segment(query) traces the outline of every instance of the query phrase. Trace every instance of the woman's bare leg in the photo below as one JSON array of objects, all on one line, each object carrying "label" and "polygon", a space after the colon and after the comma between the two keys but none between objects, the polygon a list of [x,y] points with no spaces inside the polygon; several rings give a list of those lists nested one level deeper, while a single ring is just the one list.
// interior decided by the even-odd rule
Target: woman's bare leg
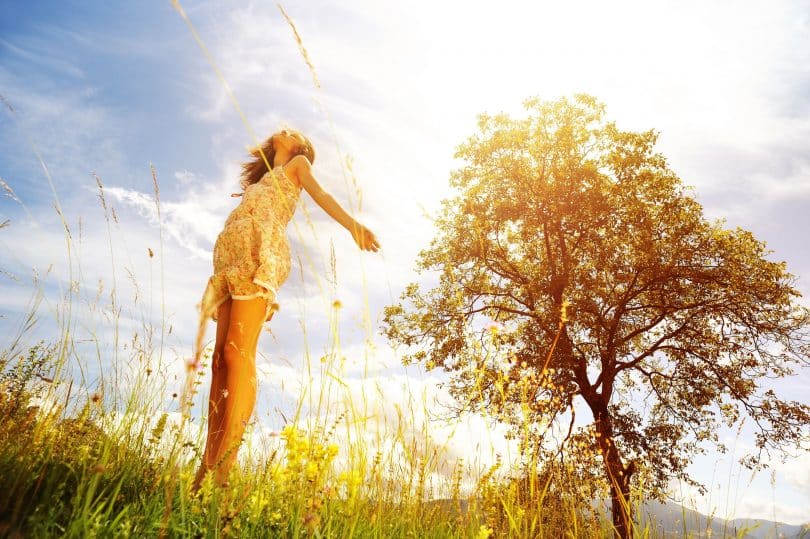
[{"label": "woman's bare leg", "polygon": [[262,297],[249,300],[232,300],[229,323],[222,357],[225,370],[224,383],[226,393],[219,411],[223,415],[221,426],[222,432],[211,458],[216,465],[215,482],[219,485],[226,484],[230,470],[235,462],[245,429],[254,409],[256,399],[257,387],[255,357],[258,340],[265,319],[267,300]]},{"label": "woman's bare leg", "polygon": [[195,493],[199,488],[207,471],[213,468],[216,463],[214,456],[222,436],[224,428],[224,396],[223,391],[226,386],[226,371],[223,358],[226,339],[229,325],[232,300],[229,298],[219,306],[217,317],[217,327],[214,351],[212,357],[212,379],[208,402],[208,427],[206,444],[200,467],[196,475],[192,489]]}]

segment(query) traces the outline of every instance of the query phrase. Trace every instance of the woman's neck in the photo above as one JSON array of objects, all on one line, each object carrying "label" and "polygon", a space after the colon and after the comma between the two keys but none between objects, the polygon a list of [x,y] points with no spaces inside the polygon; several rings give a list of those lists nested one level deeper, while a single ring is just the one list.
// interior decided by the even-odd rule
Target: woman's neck
[{"label": "woman's neck", "polygon": [[274,169],[278,166],[282,165],[282,166],[287,164],[293,156],[290,152],[282,150],[278,150],[275,154],[272,164]]}]

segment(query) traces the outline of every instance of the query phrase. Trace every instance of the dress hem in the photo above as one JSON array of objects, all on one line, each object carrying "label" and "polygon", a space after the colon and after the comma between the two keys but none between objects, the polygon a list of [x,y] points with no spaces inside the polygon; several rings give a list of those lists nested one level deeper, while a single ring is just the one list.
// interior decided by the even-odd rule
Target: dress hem
[{"label": "dress hem", "polygon": [[261,297],[267,299],[267,305],[265,313],[265,322],[267,322],[272,313],[279,310],[279,305],[275,300],[277,296],[277,289],[266,282],[259,279],[254,278],[253,283],[259,285],[267,290],[263,292],[258,292],[254,294],[244,295],[225,294],[222,298],[214,302],[214,305],[208,309],[209,313],[206,317],[214,321],[217,321],[216,315],[219,307],[228,299],[243,300],[249,300]]}]

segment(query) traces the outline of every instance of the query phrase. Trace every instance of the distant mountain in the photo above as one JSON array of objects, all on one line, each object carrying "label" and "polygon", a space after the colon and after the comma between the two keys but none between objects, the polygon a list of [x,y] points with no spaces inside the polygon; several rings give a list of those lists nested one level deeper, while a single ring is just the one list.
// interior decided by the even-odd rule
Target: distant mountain
[{"label": "distant mountain", "polygon": [[[767,539],[810,539],[810,522],[803,525],[794,525],[766,520],[741,518],[730,520],[714,517],[710,517],[672,502],[662,503],[654,501],[647,501],[636,511],[641,517],[641,531],[649,527],[649,538],[704,538]],[[466,513],[469,507],[470,500],[461,500],[457,502],[447,499],[433,499],[427,504],[454,516],[460,508],[461,514]],[[605,512],[605,518],[610,519],[606,504],[601,504]],[[598,507],[600,502],[594,502],[594,507]]]},{"label": "distant mountain", "polygon": [[810,539],[810,523],[803,525],[793,525],[765,520],[740,518],[731,520],[707,516],[674,503],[645,502],[639,511],[642,516],[642,526],[649,522],[652,537],[683,537],[693,535],[700,537],[709,537],[707,530],[711,529],[711,538],[733,537],[741,539]]}]

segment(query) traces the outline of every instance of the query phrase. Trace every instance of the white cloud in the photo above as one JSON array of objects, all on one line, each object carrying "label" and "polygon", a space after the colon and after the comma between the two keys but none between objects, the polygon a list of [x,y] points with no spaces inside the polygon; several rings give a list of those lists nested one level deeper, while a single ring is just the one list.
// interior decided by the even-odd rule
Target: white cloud
[{"label": "white cloud", "polygon": [[84,72],[69,61],[59,58],[54,57],[51,50],[44,52],[36,50],[41,48],[43,44],[36,41],[36,40],[21,47],[14,44],[5,39],[0,39],[0,45],[8,51],[12,53],[24,61],[39,64],[44,67],[55,70],[69,76],[76,78],[80,78],[84,77]]},{"label": "white cloud", "polygon": [[209,235],[216,237],[218,218],[210,213],[206,212],[204,207],[196,202],[191,201],[177,202],[162,202],[159,219],[155,198],[138,191],[117,187],[107,187],[105,191],[115,199],[136,209],[141,216],[147,218],[152,226],[161,226],[168,236],[180,246],[192,254],[201,261],[210,259],[212,253],[200,245],[201,236],[207,240]]}]

